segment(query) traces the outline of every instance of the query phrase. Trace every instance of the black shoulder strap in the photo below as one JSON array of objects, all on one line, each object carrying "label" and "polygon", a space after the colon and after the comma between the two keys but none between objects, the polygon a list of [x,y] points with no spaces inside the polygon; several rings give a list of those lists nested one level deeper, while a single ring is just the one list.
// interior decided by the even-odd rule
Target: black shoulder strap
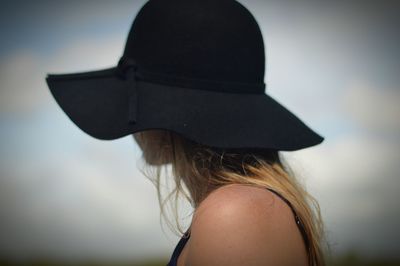
[{"label": "black shoulder strap", "polygon": [[303,224],[292,206],[292,204],[285,198],[277,192],[272,189],[268,188],[266,188],[270,191],[274,193],[278,196],[284,201],[288,204],[292,211],[294,215],[296,223],[297,224],[299,228],[306,246],[307,250],[309,250],[309,241]]}]

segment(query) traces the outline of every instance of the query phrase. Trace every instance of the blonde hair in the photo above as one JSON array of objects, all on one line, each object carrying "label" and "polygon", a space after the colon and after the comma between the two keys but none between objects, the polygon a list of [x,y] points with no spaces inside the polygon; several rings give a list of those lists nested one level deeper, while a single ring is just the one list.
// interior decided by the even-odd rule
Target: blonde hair
[{"label": "blonde hair", "polygon": [[[287,164],[283,162],[278,151],[265,149],[221,149],[203,145],[188,139],[174,132],[165,130],[158,130],[157,141],[146,131],[135,133],[139,140],[144,154],[154,148],[152,156],[156,155],[159,164],[151,167],[147,163],[145,168],[140,171],[151,180],[157,189],[161,213],[167,222],[168,226],[173,230],[174,225],[169,220],[165,213],[165,204],[174,196],[173,211],[176,225],[180,234],[184,233],[180,226],[178,216],[178,199],[182,195],[195,209],[207,195],[210,187],[215,188],[230,184],[249,184],[274,190],[288,200],[303,225],[308,244],[308,255],[309,265],[325,265],[325,261],[323,244],[325,240],[323,224],[319,205],[316,199],[307,192],[294,176],[293,172]],[[172,177],[166,178],[174,180],[174,187],[162,201],[160,181],[163,166],[171,165]],[[185,186],[190,193],[185,192]]]}]

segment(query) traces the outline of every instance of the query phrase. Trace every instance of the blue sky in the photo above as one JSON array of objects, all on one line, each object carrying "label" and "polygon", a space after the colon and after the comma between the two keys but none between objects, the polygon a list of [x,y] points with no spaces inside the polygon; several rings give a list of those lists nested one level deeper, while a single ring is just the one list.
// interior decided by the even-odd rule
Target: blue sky
[{"label": "blue sky", "polygon": [[[122,54],[127,34],[133,19],[144,1],[36,1],[32,3],[9,1],[0,10],[0,30],[3,37],[0,46],[0,214],[0,256],[28,257],[44,255],[49,257],[76,258],[92,257],[107,258],[140,258],[170,255],[178,237],[160,228],[156,192],[152,185],[137,169],[141,153],[132,138],[126,137],[111,142],[97,140],[86,135],[71,122],[54,101],[44,81],[46,74],[92,70],[115,65]],[[398,207],[400,126],[399,32],[396,2],[356,1],[241,1],[254,14],[263,32],[267,58],[266,82],[268,93],[326,138],[321,145],[300,151],[284,153],[308,189],[320,202],[333,252],[340,253],[352,248],[367,256],[398,256],[400,252],[397,241],[400,237],[400,212]]]}]

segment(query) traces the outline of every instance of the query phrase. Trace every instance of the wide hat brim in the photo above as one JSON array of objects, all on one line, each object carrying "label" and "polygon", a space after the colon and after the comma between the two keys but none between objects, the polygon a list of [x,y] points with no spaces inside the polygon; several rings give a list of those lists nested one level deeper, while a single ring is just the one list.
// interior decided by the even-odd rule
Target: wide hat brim
[{"label": "wide hat brim", "polygon": [[226,93],[208,90],[191,89],[152,82],[136,81],[137,105],[137,121],[129,124],[129,87],[124,79],[119,78],[116,74],[116,67],[95,71],[71,74],[48,75],[46,80],[52,94],[57,102],[70,119],[84,132],[95,138],[105,140],[113,140],[137,132],[153,129],[164,129],[172,131],[199,143],[217,148],[263,148],[287,151],[293,151],[316,145],[322,142],[324,138],[315,132],[290,111],[267,94]]}]

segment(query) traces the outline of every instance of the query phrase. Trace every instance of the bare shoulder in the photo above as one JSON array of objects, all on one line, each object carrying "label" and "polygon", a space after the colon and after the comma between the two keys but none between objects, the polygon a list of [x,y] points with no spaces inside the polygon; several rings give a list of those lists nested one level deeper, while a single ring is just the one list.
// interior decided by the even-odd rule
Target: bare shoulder
[{"label": "bare shoulder", "polygon": [[306,255],[301,236],[289,206],[275,194],[263,188],[252,186],[235,184],[222,187],[214,191],[203,201],[195,212],[192,223],[190,244],[187,254],[187,266],[206,265],[306,265]]}]

